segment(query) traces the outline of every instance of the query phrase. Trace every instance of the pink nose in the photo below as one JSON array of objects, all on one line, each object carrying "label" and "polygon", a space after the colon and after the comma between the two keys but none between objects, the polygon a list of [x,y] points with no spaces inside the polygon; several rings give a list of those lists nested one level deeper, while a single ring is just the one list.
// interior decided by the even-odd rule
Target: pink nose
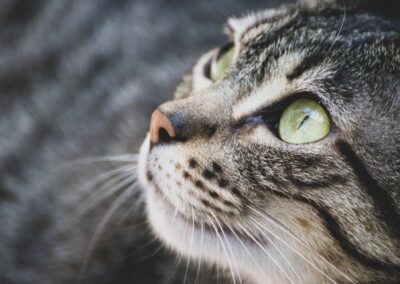
[{"label": "pink nose", "polygon": [[165,138],[172,138],[176,136],[176,132],[169,118],[158,109],[156,109],[153,113],[151,117],[150,128],[150,139],[152,144],[155,145]]}]

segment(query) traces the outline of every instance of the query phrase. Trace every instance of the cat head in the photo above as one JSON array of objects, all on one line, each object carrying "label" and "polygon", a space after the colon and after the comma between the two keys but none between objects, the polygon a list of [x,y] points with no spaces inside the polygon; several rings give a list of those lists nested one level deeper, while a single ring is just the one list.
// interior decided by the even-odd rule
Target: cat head
[{"label": "cat head", "polygon": [[400,55],[400,38],[397,23],[352,6],[327,3],[318,7],[307,5],[290,5],[227,21],[228,43],[203,55],[190,73],[185,75],[172,100],[159,106],[152,116],[150,132],[141,149],[140,178],[146,192],[148,217],[154,232],[169,246],[190,258],[206,260],[231,269],[232,277],[251,275],[251,279],[265,283],[262,279],[309,282],[391,280],[399,277],[400,254],[399,245],[399,184],[400,174],[399,153],[400,133],[398,126],[400,115],[399,93]]}]

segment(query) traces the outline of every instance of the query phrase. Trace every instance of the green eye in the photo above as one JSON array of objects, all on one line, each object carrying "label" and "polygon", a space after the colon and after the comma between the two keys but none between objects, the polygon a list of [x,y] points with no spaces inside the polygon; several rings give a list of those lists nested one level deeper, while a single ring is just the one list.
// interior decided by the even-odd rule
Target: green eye
[{"label": "green eye", "polygon": [[221,52],[216,59],[212,61],[210,71],[210,78],[212,81],[216,81],[220,79],[231,64],[233,59],[234,54],[234,50],[235,50],[233,45],[229,45],[225,50],[222,50],[222,54]]},{"label": "green eye", "polygon": [[313,100],[307,99],[299,99],[290,104],[284,111],[280,119],[279,126],[279,134],[282,140],[289,143],[298,144],[313,142],[323,138],[330,132],[330,121],[328,116],[323,107]]}]

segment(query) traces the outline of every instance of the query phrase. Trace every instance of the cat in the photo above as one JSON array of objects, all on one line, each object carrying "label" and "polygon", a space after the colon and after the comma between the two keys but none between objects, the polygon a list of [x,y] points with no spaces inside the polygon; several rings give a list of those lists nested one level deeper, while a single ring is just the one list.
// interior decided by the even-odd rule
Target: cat
[{"label": "cat", "polygon": [[[206,239],[190,230],[190,219],[181,244],[175,238],[171,241],[162,226],[155,226],[150,195],[152,190],[142,169],[143,193],[135,183],[136,156],[128,153],[135,153],[147,128],[150,111],[169,96],[172,84],[201,50],[220,41],[217,23],[220,18],[266,7],[279,1],[263,1],[135,2],[106,0],[100,1],[35,1],[3,0],[0,4],[0,100],[1,115],[0,244],[0,283],[225,283],[283,281],[306,282],[398,282],[398,245],[388,254],[387,243],[396,242],[396,213],[391,216],[393,206],[398,213],[398,115],[398,10],[382,1],[371,11],[358,11],[345,1],[337,7],[328,9],[324,1],[289,6],[230,21],[228,27],[239,29],[248,26],[242,33],[252,39],[253,25],[260,24],[261,33],[269,21],[283,20],[292,13],[296,37],[308,23],[312,37],[317,24],[322,34],[313,43],[316,52],[326,49],[323,58],[309,58],[297,70],[300,77],[324,62],[328,68],[341,61],[340,72],[319,74],[336,80],[327,82],[322,78],[320,87],[329,86],[326,101],[315,101],[317,94],[304,94],[302,102],[314,107],[325,120],[321,131],[330,131],[323,140],[311,143],[312,149],[301,154],[289,152],[294,146],[269,152],[269,156],[262,157],[265,131],[256,128],[267,112],[243,122],[235,132],[251,138],[246,132],[254,132],[261,140],[243,151],[231,136],[222,136],[220,127],[228,121],[215,119],[215,127],[204,127],[204,123],[217,117],[224,118],[230,106],[225,97],[240,87],[244,96],[262,86],[263,77],[277,76],[283,69],[279,60],[280,50],[270,50],[272,59],[265,68],[265,73],[251,77],[258,60],[238,61],[224,74],[234,50],[231,43],[211,53],[200,61],[194,71],[185,75],[172,104],[193,100],[192,91],[208,93],[213,102],[202,99],[202,108],[187,108],[195,123],[200,137],[184,136],[169,124],[163,113],[156,112],[153,121],[153,154],[174,135],[181,140],[168,142],[196,148],[195,140],[208,149],[206,156],[191,157],[177,171],[187,180],[204,174],[204,180],[193,181],[201,191],[218,182],[217,190],[207,192],[203,205],[211,208],[218,198],[226,198],[220,187],[231,190],[235,199],[225,201],[226,205],[241,199],[263,210],[265,195],[274,194],[269,201],[283,207],[267,216],[256,215],[251,233],[255,240],[237,230],[238,241],[231,241],[232,235],[212,237],[212,245],[204,247]],[[338,143],[333,162],[320,145],[335,134],[350,145]],[[327,197],[354,207],[365,205],[352,215],[337,210],[349,208],[326,206]],[[145,209],[149,213],[151,229],[163,243],[184,255],[180,258],[163,248],[148,230]],[[282,144],[279,139],[290,132],[276,129],[274,121],[265,120],[272,125],[270,140]],[[358,40],[364,40],[367,47],[374,41],[383,40],[383,49],[357,50]],[[215,228],[228,234],[231,223],[210,224],[206,229],[210,237]],[[310,243],[310,232],[333,243],[327,250],[327,242]],[[305,174],[303,170],[321,169],[330,179],[321,181],[315,171]],[[165,174],[162,185],[167,186],[175,171],[167,174],[168,163],[162,167]],[[348,180],[332,174],[339,162]],[[174,229],[179,221],[169,213],[167,223]],[[231,160],[247,156],[246,165],[237,166]],[[285,185],[295,183],[290,198],[286,199]],[[363,201],[352,204],[348,195],[353,192]],[[215,138],[224,138],[224,147],[216,150]],[[324,105],[336,90],[339,101]],[[219,87],[223,96],[218,103],[213,95]],[[231,145],[239,149],[235,155],[225,152]],[[263,245],[267,236],[271,245],[255,249],[257,242]],[[255,235],[264,225],[271,233]],[[351,117],[344,116],[333,120],[331,115],[343,112]],[[377,219],[362,227],[371,215],[373,211]],[[317,17],[332,17],[324,26]],[[268,42],[248,47],[262,50]],[[355,85],[363,87],[363,93],[353,93]],[[243,243],[244,247],[239,258],[232,259],[231,254],[236,256]],[[162,172],[157,168],[152,174],[153,181]],[[215,163],[205,164],[205,157],[212,157]],[[287,213],[303,217],[287,220]],[[391,57],[388,49],[392,44],[396,56]],[[187,248],[177,247],[188,242],[194,245]],[[207,78],[212,75],[218,82],[214,84]],[[378,226],[393,229],[393,235]],[[345,104],[339,103],[343,95],[347,95]],[[299,250],[304,259],[288,247]],[[277,108],[275,114],[284,114],[283,109]],[[212,211],[218,219],[223,212]],[[183,158],[185,150],[173,158]],[[343,223],[343,215],[347,220],[359,223]],[[238,179],[238,173],[251,179]],[[283,29],[280,36],[291,36]],[[101,155],[105,158],[81,159]],[[349,187],[354,179],[359,186]],[[241,80],[226,88],[236,78]],[[340,126],[350,131],[344,135]],[[265,174],[273,175],[268,183]],[[147,139],[142,148],[150,147]],[[250,186],[257,191],[245,192]],[[327,46],[319,46],[326,38]],[[295,47],[290,43],[282,49]],[[255,253],[249,258],[247,250]],[[309,264],[311,254],[314,265]]]},{"label": "cat", "polygon": [[168,247],[194,261],[201,261],[226,269],[230,274],[233,283],[400,283],[400,127],[400,25],[394,2],[344,1],[303,1],[229,20],[227,24],[228,43],[203,55],[192,70],[184,76],[172,100],[162,104],[153,112],[149,132],[141,148],[139,167],[139,179],[146,193],[146,210],[153,233]]}]

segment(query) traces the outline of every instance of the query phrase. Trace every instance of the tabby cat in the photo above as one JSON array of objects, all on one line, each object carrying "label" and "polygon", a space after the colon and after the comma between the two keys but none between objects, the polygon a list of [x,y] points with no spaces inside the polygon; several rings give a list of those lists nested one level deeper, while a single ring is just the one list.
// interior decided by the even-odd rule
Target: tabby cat
[{"label": "tabby cat", "polygon": [[400,279],[400,128],[400,44],[399,23],[396,13],[389,14],[380,9],[372,9],[366,1],[308,1],[229,20],[226,27],[228,43],[203,55],[191,72],[185,75],[175,94],[175,99],[159,106],[152,115],[149,133],[142,146],[139,167],[140,181],[146,191],[147,216],[154,232],[167,246],[192,260],[201,260],[228,270],[234,283],[398,283]]}]

